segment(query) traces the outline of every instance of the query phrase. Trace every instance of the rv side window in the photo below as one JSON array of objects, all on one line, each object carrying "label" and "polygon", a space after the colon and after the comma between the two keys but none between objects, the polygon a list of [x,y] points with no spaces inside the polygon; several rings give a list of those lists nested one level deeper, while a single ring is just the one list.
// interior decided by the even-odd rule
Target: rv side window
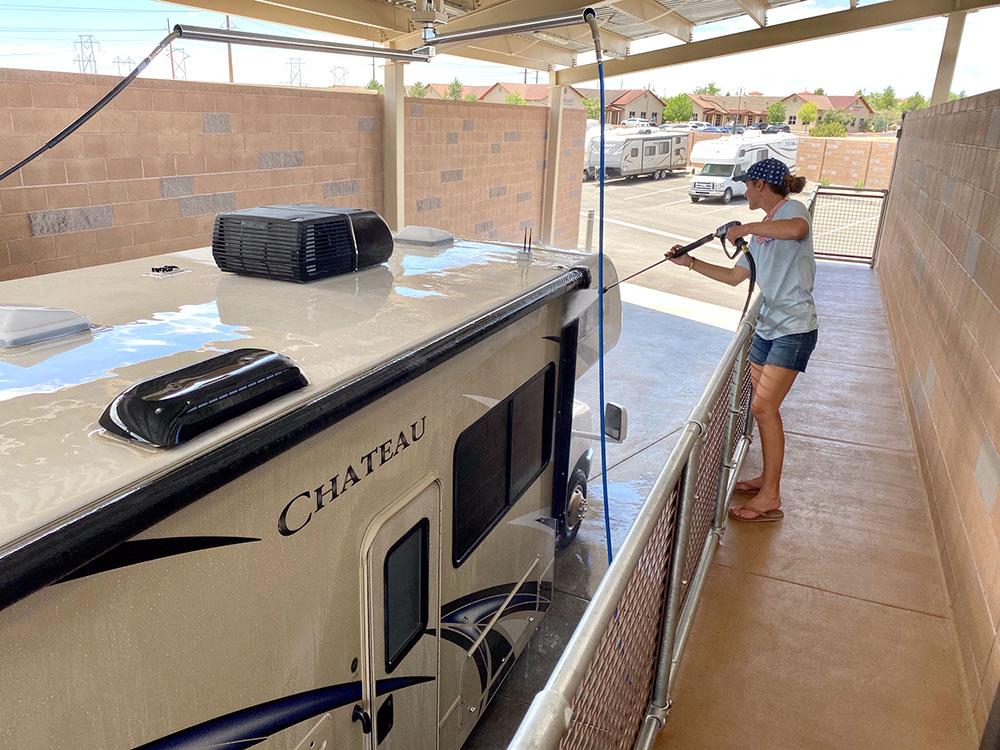
[{"label": "rv side window", "polygon": [[555,365],[551,364],[469,426],[459,437],[455,447],[454,465],[453,534],[452,555],[453,565],[458,568],[537,478],[548,464],[552,449],[554,415]]},{"label": "rv side window", "polygon": [[659,154],[665,154],[669,153],[669,142],[663,142],[659,144]]},{"label": "rv side window", "polygon": [[409,651],[422,635],[428,624],[428,552],[429,522],[425,517],[389,549],[384,562],[384,632],[385,672],[390,673],[398,666]]},{"label": "rv side window", "polygon": [[655,155],[656,151],[656,146],[654,145],[650,145],[652,146],[647,146],[645,149],[645,154],[646,156],[650,156]]},{"label": "rv side window", "polygon": [[638,148],[632,148],[630,152],[630,156],[633,157],[637,157],[639,152]]}]

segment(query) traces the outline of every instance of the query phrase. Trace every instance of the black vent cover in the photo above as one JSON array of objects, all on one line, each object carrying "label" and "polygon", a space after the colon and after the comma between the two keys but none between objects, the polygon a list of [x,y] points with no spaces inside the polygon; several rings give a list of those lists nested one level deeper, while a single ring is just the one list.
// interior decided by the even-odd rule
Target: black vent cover
[{"label": "black vent cover", "polygon": [[212,238],[213,257],[221,270],[250,275],[302,282],[355,271],[388,260],[393,250],[392,235],[384,220],[375,212],[360,209],[338,208],[316,205],[278,205],[246,209],[217,215]]}]

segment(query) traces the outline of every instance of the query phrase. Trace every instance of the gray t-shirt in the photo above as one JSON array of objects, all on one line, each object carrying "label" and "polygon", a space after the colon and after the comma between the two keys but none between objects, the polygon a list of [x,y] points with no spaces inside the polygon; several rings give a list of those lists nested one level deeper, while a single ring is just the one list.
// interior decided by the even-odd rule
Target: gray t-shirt
[{"label": "gray t-shirt", "polygon": [[[771,220],[802,218],[810,223],[810,233],[802,240],[787,240],[767,239],[763,243],[751,238],[749,247],[757,268],[756,282],[764,299],[756,330],[763,339],[772,340],[782,336],[809,332],[819,328],[813,296],[816,268],[812,242],[810,215],[805,205],[795,200],[787,200],[775,213]],[[742,253],[737,264],[749,270],[749,263]]]}]

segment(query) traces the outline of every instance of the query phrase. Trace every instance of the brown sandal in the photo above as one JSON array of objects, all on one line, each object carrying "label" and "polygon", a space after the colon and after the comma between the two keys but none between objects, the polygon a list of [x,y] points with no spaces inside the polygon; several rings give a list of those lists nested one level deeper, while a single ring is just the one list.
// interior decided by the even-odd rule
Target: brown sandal
[{"label": "brown sandal", "polygon": [[[746,523],[768,522],[779,521],[783,519],[785,513],[780,509],[774,509],[767,511],[762,511],[746,506],[736,506],[729,509],[728,514],[734,520]],[[748,518],[739,516],[733,512],[738,509],[748,510],[757,514]]]}]

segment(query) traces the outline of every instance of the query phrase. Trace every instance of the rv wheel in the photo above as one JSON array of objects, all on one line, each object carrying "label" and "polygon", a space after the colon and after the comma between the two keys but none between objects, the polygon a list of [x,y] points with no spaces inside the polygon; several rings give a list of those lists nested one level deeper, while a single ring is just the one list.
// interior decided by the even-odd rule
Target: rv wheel
[{"label": "rv wheel", "polygon": [[724,193],[721,200],[725,205],[731,202],[733,195],[731,189],[727,188]]},{"label": "rv wheel", "polygon": [[569,545],[576,537],[587,509],[587,476],[579,467],[574,471],[568,484],[567,501],[563,516],[558,526],[557,546],[561,549]]},{"label": "rv wheel", "polygon": [[692,203],[697,203],[699,202],[699,198],[696,196],[691,195],[690,198]]}]

